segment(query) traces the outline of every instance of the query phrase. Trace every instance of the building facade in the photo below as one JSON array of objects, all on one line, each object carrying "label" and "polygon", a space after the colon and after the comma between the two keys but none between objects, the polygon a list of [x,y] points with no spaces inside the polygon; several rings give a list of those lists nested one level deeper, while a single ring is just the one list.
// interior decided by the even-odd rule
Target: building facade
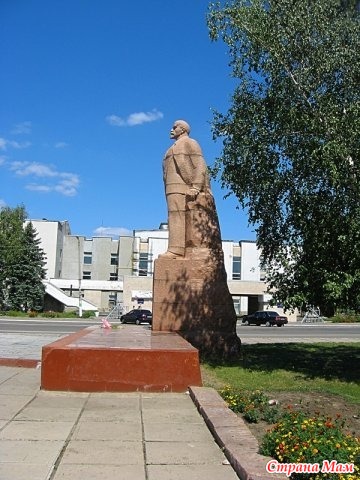
[{"label": "building facade", "polygon": [[[89,238],[71,234],[68,222],[62,222],[43,220],[30,220],[37,231],[47,258],[47,278],[51,284],[62,290],[67,296],[82,298],[97,306],[100,313],[105,313],[120,305],[124,312],[133,308],[142,307],[152,310],[152,281],[155,259],[167,250],[168,236],[167,224],[162,223],[158,229],[150,230],[135,230],[132,236],[121,236],[116,239],[108,237],[95,237]],[[224,240],[222,243],[229,290],[232,296],[236,313],[240,315],[266,308],[271,297],[266,292],[266,286],[263,273],[260,268],[261,262],[260,253],[254,241],[242,240],[238,242]]]}]

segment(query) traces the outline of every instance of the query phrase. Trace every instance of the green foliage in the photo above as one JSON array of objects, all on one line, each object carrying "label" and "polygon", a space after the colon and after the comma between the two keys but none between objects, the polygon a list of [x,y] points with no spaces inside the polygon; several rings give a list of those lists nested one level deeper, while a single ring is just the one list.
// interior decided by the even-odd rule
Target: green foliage
[{"label": "green foliage", "polygon": [[6,307],[15,310],[26,311],[30,310],[37,311],[42,309],[44,295],[45,289],[42,281],[45,277],[44,263],[44,251],[39,247],[40,241],[30,221],[24,228],[24,223],[26,219],[26,212],[24,206],[20,206],[13,209],[6,207],[0,211],[0,307]]},{"label": "green foliage", "polygon": [[338,313],[331,318],[329,320],[334,323],[355,323],[360,322],[360,315],[353,312],[354,313]]},{"label": "green foliage", "polygon": [[28,315],[27,312],[20,311],[14,310],[8,310],[6,311],[0,311],[0,315],[12,317],[25,317]]},{"label": "green foliage", "polygon": [[218,389],[218,386],[231,385],[232,390],[243,392],[255,390],[269,391],[310,392],[329,393],[339,395],[355,403],[360,403],[359,369],[355,368],[360,364],[360,342],[353,343],[283,344],[254,344],[242,346],[242,358],[237,362],[225,362],[221,364],[202,364],[202,368],[209,377],[214,379],[213,383]]},{"label": "green foliage", "polygon": [[241,413],[246,421],[250,423],[258,423],[261,419],[269,423],[273,423],[279,416],[279,409],[277,405],[269,405],[269,399],[261,390],[256,390],[252,392],[242,391],[235,389],[228,385],[218,391],[231,410],[237,413]]},{"label": "green foliage", "polygon": [[249,222],[256,227],[258,245],[262,252],[270,289],[275,291],[275,300],[289,309],[310,304],[319,306],[324,315],[330,316],[340,306],[360,310],[360,233],[359,136],[360,132],[359,109],[360,34],[358,1],[352,0],[318,0],[314,2],[299,0],[234,0],[211,4],[208,19],[210,35],[213,40],[221,39],[228,45],[232,75],[237,81],[230,108],[226,114],[215,112],[213,123],[214,138],[223,138],[223,152],[213,168],[214,175],[220,175],[222,184],[230,189],[249,213]]},{"label": "green foliage", "polygon": [[95,311],[85,310],[87,311],[83,311],[82,316],[82,318],[88,318],[95,317]]},{"label": "green foliage", "polygon": [[[335,460],[339,463],[354,463],[354,474],[345,475],[327,473],[326,480],[354,480],[360,476],[360,440],[343,432],[344,426],[340,414],[334,419],[322,416],[308,417],[305,413],[293,411],[290,409],[271,430],[266,433],[260,447],[260,453],[274,458],[282,463],[309,463],[322,465],[324,460]],[[293,473],[292,480],[317,480],[324,477],[315,474]]]},{"label": "green foliage", "polygon": [[77,311],[58,312],[54,311],[45,311],[41,313],[38,315],[44,318],[78,318],[78,314]]}]

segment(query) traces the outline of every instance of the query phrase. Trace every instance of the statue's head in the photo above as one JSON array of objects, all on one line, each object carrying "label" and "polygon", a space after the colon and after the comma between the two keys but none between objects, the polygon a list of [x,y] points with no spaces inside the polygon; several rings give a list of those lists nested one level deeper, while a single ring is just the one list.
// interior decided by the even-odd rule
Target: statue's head
[{"label": "statue's head", "polygon": [[183,135],[189,135],[190,131],[190,127],[188,123],[183,120],[178,120],[176,121],[175,121],[173,126],[170,132],[170,138],[175,139],[176,139]]}]

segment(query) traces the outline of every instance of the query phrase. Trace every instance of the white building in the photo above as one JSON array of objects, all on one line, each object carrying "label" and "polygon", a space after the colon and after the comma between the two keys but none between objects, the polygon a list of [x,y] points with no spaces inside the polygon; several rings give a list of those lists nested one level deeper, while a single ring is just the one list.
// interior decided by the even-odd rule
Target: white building
[{"label": "white building", "polygon": [[[154,261],[159,255],[167,250],[168,236],[167,224],[162,223],[158,229],[150,230],[135,230],[132,236],[121,236],[116,239],[108,237],[88,237],[71,235],[68,222],[62,222],[43,220],[30,220],[41,238],[41,246],[47,255],[47,277],[51,284],[60,289],[69,297],[81,298],[96,306],[100,312],[108,312],[116,305],[121,305],[125,311],[141,305],[145,308],[152,309],[152,281]],[[266,291],[266,286],[260,266],[260,253],[254,241],[243,240],[236,242],[226,240],[222,242],[229,289],[232,296],[237,314],[243,314],[265,308],[270,298]]]},{"label": "white building", "polygon": [[[36,220],[32,221],[31,222],[38,233],[38,236],[41,242],[40,246],[44,251],[46,255],[46,278],[58,278],[62,276],[61,268],[64,239],[71,233],[68,221],[50,221],[46,219]],[[25,224],[29,223],[31,220],[27,220]]]}]

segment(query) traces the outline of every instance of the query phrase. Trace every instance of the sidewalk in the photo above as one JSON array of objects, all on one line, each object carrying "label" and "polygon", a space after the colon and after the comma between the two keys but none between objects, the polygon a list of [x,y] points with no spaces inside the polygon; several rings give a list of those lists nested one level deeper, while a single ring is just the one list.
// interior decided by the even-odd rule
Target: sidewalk
[{"label": "sidewalk", "polygon": [[[269,459],[258,454],[257,442],[242,419],[231,412],[215,390],[203,387],[190,387],[189,393],[88,393],[40,391],[41,364],[37,362],[42,345],[57,339],[33,336],[31,360],[38,368],[24,368],[12,366],[0,366],[0,480],[185,480],[279,480],[287,477],[266,473],[265,465]],[[6,341],[8,348],[0,351],[0,363],[14,359],[15,350],[26,365],[24,354],[26,341],[23,335],[14,335],[14,346],[10,347],[10,336]]]},{"label": "sidewalk", "polygon": [[149,480],[194,479],[234,480],[238,478],[213,438],[188,394],[98,393],[47,392],[39,390],[40,369],[0,367],[0,480],[7,480],[85,480],[123,480]]}]

